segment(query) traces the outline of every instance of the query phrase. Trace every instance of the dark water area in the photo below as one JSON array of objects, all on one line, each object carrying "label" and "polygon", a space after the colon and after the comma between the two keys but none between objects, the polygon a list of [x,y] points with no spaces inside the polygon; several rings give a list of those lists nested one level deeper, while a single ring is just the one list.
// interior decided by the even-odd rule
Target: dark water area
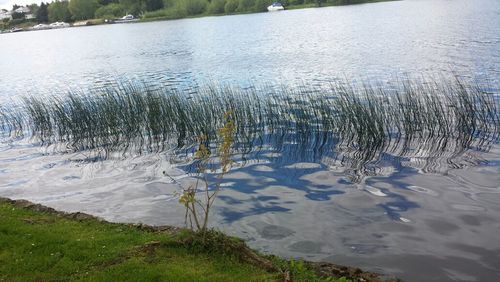
[{"label": "dark water area", "polygon": [[[362,150],[354,135],[339,131],[343,124],[331,123],[336,132],[304,131],[301,139],[292,132],[263,135],[256,150],[235,156],[236,164],[225,178],[210,225],[247,240],[253,248],[283,256],[352,265],[402,278],[406,281],[500,281],[500,275],[500,150],[498,118],[490,119],[484,107],[477,108],[473,118],[454,107],[445,108],[440,118],[449,120],[448,127],[421,119],[400,124],[422,124],[441,129],[406,144],[407,136],[395,145],[397,134],[383,137],[391,142],[372,150]],[[323,89],[338,81],[371,83],[389,90],[407,77],[451,80],[455,77],[478,84],[492,99],[494,115],[498,116],[500,73],[500,2],[494,0],[460,1],[409,0],[373,4],[246,15],[216,17],[123,25],[101,26],[0,35],[0,103],[5,108],[29,94],[51,103],[46,97],[65,95],[68,90],[93,89],[129,81],[142,81],[152,88],[171,87],[193,91],[204,85],[223,84],[245,89],[254,85],[267,85],[270,89],[312,87]],[[83,211],[112,221],[183,226],[184,212],[178,201],[178,193],[194,182],[192,150],[151,152],[111,152],[105,156],[89,150],[76,150],[67,144],[42,145],[37,138],[11,138],[4,130],[0,144],[0,196],[26,199],[66,211]],[[293,111],[288,108],[290,119],[300,120],[300,113],[312,107],[295,102]],[[336,121],[363,124],[355,116]],[[470,119],[476,120],[474,131],[467,127]],[[393,126],[404,112],[386,124]],[[294,130],[303,128],[293,123]]]}]

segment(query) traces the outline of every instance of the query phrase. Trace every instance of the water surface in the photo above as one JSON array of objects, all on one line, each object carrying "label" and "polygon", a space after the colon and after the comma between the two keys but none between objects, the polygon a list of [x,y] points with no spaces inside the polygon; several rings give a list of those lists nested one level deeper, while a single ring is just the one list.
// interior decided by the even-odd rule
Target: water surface
[{"label": "water surface", "polygon": [[413,76],[453,73],[483,81],[488,80],[498,83],[500,75],[500,3],[495,0],[456,1],[432,0],[410,0],[381,3],[316,9],[293,10],[280,13],[266,13],[120,25],[111,25],[7,34],[0,36],[0,99],[11,98],[25,93],[37,94],[78,87],[86,88],[120,79],[139,79],[164,85],[189,85],[210,81],[240,85],[273,83],[287,85],[302,83],[321,85],[342,78],[383,81],[406,74]]},{"label": "water surface", "polygon": [[[494,0],[460,1],[409,0],[374,4],[246,15],[215,17],[123,25],[112,25],[0,35],[0,100],[4,105],[26,94],[41,95],[63,93],[68,89],[89,88],[122,80],[137,79],[153,84],[187,88],[211,82],[224,83],[245,87],[252,84],[294,85],[303,84],[321,86],[343,78],[384,83],[400,76],[456,75],[497,86],[500,80],[500,3]],[[488,150],[471,150],[453,162],[440,158],[430,171],[423,158],[400,159],[387,154],[379,161],[377,173],[354,182],[348,177],[350,168],[338,163],[288,157],[296,144],[289,144],[280,150],[263,151],[227,175],[211,224],[229,233],[246,239],[252,247],[279,255],[348,264],[398,276],[409,281],[500,281],[500,245],[497,234],[500,230],[500,145],[495,140]],[[33,200],[62,210],[88,212],[112,221],[183,225],[183,212],[179,207],[176,192],[193,181],[187,174],[182,160],[167,154],[149,154],[132,157],[118,154],[111,159],[100,161],[88,152],[62,154],[31,144],[29,140],[11,141],[0,142],[0,196]]]}]

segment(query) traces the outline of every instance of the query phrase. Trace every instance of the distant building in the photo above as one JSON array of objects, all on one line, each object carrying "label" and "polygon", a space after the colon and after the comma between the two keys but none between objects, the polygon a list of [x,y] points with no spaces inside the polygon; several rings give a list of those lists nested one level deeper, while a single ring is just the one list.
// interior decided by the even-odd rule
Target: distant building
[{"label": "distant building", "polygon": [[13,14],[9,11],[5,10],[0,10],[0,20],[8,19],[11,20],[12,18],[11,14]]},{"label": "distant building", "polygon": [[12,14],[20,14],[24,15],[24,18],[28,20],[33,19],[37,18],[36,17],[35,15],[31,13],[30,9],[27,7],[20,7],[16,9],[11,11],[3,10],[5,9],[0,10],[0,20],[7,19],[11,20],[12,18]]},{"label": "distant building", "polygon": [[14,11],[14,12],[19,13],[29,14],[31,12],[29,8],[27,7],[20,7],[15,10]]}]

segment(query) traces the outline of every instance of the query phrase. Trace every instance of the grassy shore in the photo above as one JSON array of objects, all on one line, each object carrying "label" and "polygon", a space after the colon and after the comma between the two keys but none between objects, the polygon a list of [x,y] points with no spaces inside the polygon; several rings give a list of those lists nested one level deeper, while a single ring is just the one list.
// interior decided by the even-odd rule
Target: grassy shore
[{"label": "grassy shore", "polygon": [[350,276],[353,280],[380,281],[374,273],[363,272],[355,268],[341,267],[330,264],[317,264],[285,260],[277,257],[260,255],[250,249],[239,239],[227,236],[215,231],[201,234],[178,228],[110,223],[82,213],[67,214],[25,201],[16,201],[0,198],[0,281],[57,281],[62,280],[109,281],[113,280],[122,281],[352,281],[342,276]]}]

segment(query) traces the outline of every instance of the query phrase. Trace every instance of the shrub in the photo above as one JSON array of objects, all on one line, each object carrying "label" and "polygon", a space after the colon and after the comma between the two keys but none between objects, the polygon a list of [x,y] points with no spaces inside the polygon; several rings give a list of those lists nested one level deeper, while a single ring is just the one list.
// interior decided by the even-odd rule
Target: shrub
[{"label": "shrub", "polygon": [[49,20],[50,22],[54,22],[59,21],[68,22],[72,20],[72,16],[69,10],[69,2],[67,1],[55,1],[51,3],[50,3],[47,9],[48,9],[48,14]]},{"label": "shrub", "polygon": [[[235,132],[236,128],[232,116],[232,112],[228,111],[224,116],[225,121],[223,126],[218,131],[218,136],[220,139],[216,154],[219,160],[219,172],[214,183],[209,182],[207,175],[209,168],[209,164],[212,153],[208,144],[208,140],[203,136],[199,137],[199,145],[195,155],[198,162],[197,168],[199,180],[195,186],[190,186],[184,189],[179,201],[185,208],[185,223],[192,229],[203,232],[207,230],[210,211],[214,203],[221,188],[221,182],[223,178],[230,170],[233,163],[231,158]],[[200,193],[202,195],[197,197]]]},{"label": "shrub", "polygon": [[164,2],[161,0],[143,0],[143,7],[144,7],[146,11],[153,11],[158,10],[164,8]]},{"label": "shrub", "polygon": [[10,20],[9,24],[11,25],[9,26],[13,26],[18,25],[25,22],[25,21],[24,17],[23,19],[14,19]]},{"label": "shrub", "polygon": [[240,0],[239,3],[237,10],[239,12],[247,12],[252,10],[255,4],[255,0]]},{"label": "shrub", "polygon": [[225,11],[226,0],[212,0],[208,7],[208,13],[213,14],[223,14]]},{"label": "shrub", "polygon": [[144,13],[143,17],[147,19],[157,18],[170,19],[177,19],[182,18],[187,16],[187,14],[186,10],[182,5],[181,3],[171,3],[173,6],[160,10]]},{"label": "shrub", "polygon": [[11,14],[11,16],[13,20],[22,19],[24,20],[25,18],[25,14],[23,13],[19,13],[15,12]]},{"label": "shrub", "polygon": [[224,9],[226,13],[233,13],[237,10],[239,3],[237,0],[229,0],[225,5]]},{"label": "shrub", "polygon": [[182,3],[187,15],[195,15],[202,14],[207,9],[208,3],[206,0],[184,0]]},{"label": "shrub", "polygon": [[96,11],[99,7],[97,0],[71,0],[68,7],[71,13],[74,20],[81,20],[90,19],[94,17]]},{"label": "shrub", "polygon": [[173,7],[175,3],[175,0],[163,0],[163,5],[165,9],[168,8]]},{"label": "shrub", "polygon": [[95,15],[96,18],[113,18],[120,17],[124,15],[125,15],[125,11],[122,5],[115,3],[111,3],[111,4],[104,6],[103,6],[96,10]]},{"label": "shrub", "polygon": [[271,4],[271,1],[269,0],[256,0],[254,8],[254,11],[259,12],[263,12],[267,11],[267,7]]}]

